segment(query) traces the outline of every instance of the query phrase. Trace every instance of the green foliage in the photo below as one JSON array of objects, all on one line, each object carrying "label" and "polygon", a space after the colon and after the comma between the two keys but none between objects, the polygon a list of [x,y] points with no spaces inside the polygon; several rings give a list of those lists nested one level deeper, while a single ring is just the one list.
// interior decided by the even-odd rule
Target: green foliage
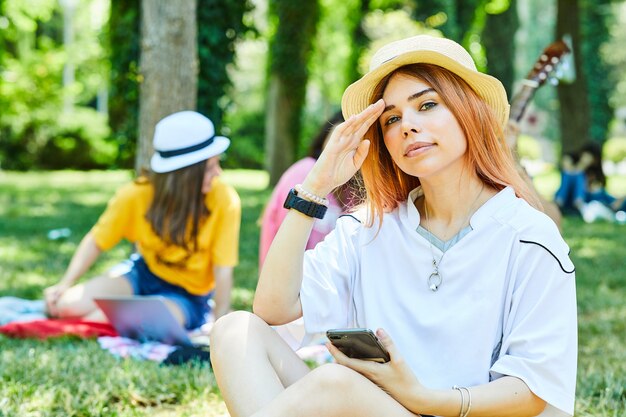
[{"label": "green foliage", "polygon": [[583,57],[582,64],[586,77],[590,119],[588,138],[601,143],[606,140],[609,123],[613,117],[613,110],[609,102],[610,91],[614,88],[614,84],[609,76],[610,68],[601,55],[601,48],[608,40],[610,35],[609,28],[613,20],[613,15],[609,13],[611,0],[583,0],[581,10],[581,33],[583,41],[581,47]]},{"label": "green foliage", "polygon": [[214,122],[217,131],[221,130],[223,112],[229,101],[226,97],[226,90],[232,84],[227,70],[234,60],[236,42],[248,33],[254,30],[250,24],[244,19],[244,15],[252,10],[252,3],[248,0],[233,0],[225,2],[221,0],[198,0],[197,5],[198,39],[199,69],[199,77],[197,106],[198,111],[206,115]]},{"label": "green foliage", "polygon": [[37,166],[47,169],[83,169],[106,168],[114,164],[118,151],[117,145],[107,140],[111,136],[106,116],[88,108],[77,108],[71,113],[61,114],[53,128],[53,133],[40,154]]},{"label": "green foliage", "polygon": [[441,30],[445,37],[452,39],[467,46],[466,35],[471,29],[478,13],[484,15],[484,6],[485,0],[469,0],[465,1],[449,0],[414,0],[414,15],[416,19],[424,22],[427,26]]},{"label": "green foliage", "polygon": [[428,26],[440,30],[445,36],[458,42],[462,40],[461,29],[458,24],[456,5],[457,2],[452,0],[414,0],[414,18],[419,21],[423,21]]},{"label": "green foliage", "polygon": [[626,137],[613,137],[606,141],[603,146],[603,159],[617,163],[621,162],[626,160]]},{"label": "green foliage", "polygon": [[[2,53],[0,64],[0,151],[0,161],[2,168],[23,170],[47,166],[58,166],[52,157],[69,158],[76,165],[87,167],[102,166],[111,162],[110,146],[105,143],[106,131],[103,127],[102,116],[94,116],[92,110],[86,108],[94,99],[104,79],[105,67],[101,60],[103,54],[97,38],[99,28],[86,18],[92,9],[86,4],[78,2],[74,21],[77,35],[74,44],[64,47],[60,44],[62,36],[62,20],[58,2],[51,0],[35,0],[28,2],[13,0],[4,0],[0,25],[6,26],[2,31]],[[69,61],[79,68],[75,74],[77,81],[63,89],[62,84],[62,69]],[[75,121],[63,111],[66,98],[76,104]]]},{"label": "green foliage", "polygon": [[139,41],[140,33],[139,0],[117,0],[111,2],[111,9],[107,34],[108,34],[110,69],[109,101],[108,105],[109,123],[112,130],[111,141],[118,145],[118,155],[115,162],[116,166],[129,168],[133,166],[138,132],[139,106],[139,84],[140,80],[139,67]]},{"label": "green foliage", "polygon": [[2,167],[6,169],[27,169],[36,164],[41,152],[53,134],[56,121],[59,116],[62,105],[59,73],[62,67],[62,54],[58,51],[47,50],[34,52],[20,61],[5,57],[5,78],[0,85],[0,106],[3,110],[0,114],[0,159]]},{"label": "green foliage", "polygon": [[227,152],[226,158],[222,163],[223,168],[236,168],[245,167],[251,169],[262,169],[264,162],[264,155],[263,151],[264,147],[263,134],[265,126],[265,115],[263,110],[249,112],[243,109],[235,114],[227,114],[225,121],[229,128],[228,135],[231,139],[231,144]]}]

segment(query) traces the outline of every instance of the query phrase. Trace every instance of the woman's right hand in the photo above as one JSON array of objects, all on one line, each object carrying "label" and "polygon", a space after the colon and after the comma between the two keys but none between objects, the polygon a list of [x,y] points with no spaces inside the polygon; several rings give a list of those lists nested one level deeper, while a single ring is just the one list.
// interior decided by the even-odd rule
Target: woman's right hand
[{"label": "woman's right hand", "polygon": [[367,156],[370,144],[370,139],[363,139],[368,130],[384,110],[384,101],[381,99],[369,106],[359,114],[352,116],[334,129],[322,153],[303,184],[303,188],[316,195],[325,196],[337,187],[348,181],[359,169]]}]

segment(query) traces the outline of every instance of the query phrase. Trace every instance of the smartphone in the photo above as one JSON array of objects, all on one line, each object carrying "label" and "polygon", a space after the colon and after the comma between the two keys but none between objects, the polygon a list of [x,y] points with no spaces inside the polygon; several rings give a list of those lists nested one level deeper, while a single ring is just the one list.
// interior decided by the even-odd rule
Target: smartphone
[{"label": "smartphone", "polygon": [[326,334],[331,343],[347,356],[353,358],[378,362],[383,364],[391,360],[389,354],[378,339],[372,330],[361,328],[352,328],[348,329],[332,329],[327,331]]}]

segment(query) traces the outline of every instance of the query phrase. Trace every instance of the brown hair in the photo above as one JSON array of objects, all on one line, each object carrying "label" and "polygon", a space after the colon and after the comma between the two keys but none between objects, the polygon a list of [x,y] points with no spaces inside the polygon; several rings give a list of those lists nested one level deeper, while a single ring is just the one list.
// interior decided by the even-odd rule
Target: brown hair
[{"label": "brown hair", "polygon": [[[200,224],[209,214],[202,188],[206,164],[205,160],[187,167],[167,173],[152,173],[150,180],[154,187],[154,196],[151,204],[146,214],[146,218],[157,235],[166,242],[183,248],[188,251],[197,249],[197,237]],[[188,247],[191,242],[194,248]]]},{"label": "brown hair", "polygon": [[[498,190],[511,186],[517,195],[539,209],[541,206],[539,200],[526,184],[518,172],[511,152],[503,138],[503,131],[491,109],[462,78],[444,68],[430,64],[413,64],[399,68],[384,78],[377,86],[370,101],[374,103],[382,97],[390,78],[395,74],[401,74],[420,79],[431,86],[437,93],[456,118],[467,140],[467,151],[465,155],[468,166],[474,167],[475,172],[484,183]],[[365,187],[367,191],[367,204],[369,211],[374,215],[369,218],[368,225],[373,225],[375,215],[381,225],[384,212],[395,209],[399,202],[405,200],[410,191],[420,185],[419,178],[404,173],[393,161],[384,143],[380,124],[377,120],[370,129],[367,136],[372,138],[369,153],[361,169]]]}]

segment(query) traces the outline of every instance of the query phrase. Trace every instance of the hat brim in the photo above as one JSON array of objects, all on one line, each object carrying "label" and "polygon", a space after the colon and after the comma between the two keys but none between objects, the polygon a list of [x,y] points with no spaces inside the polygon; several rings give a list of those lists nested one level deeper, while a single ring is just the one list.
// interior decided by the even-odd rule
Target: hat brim
[{"label": "hat brim", "polygon": [[151,168],[153,172],[160,173],[165,173],[181,169],[220,154],[226,151],[230,144],[230,140],[228,138],[220,136],[215,136],[213,143],[207,147],[191,153],[168,158],[163,158],[157,153],[154,154],[151,159]]},{"label": "hat brim", "polygon": [[434,51],[424,50],[409,52],[399,55],[377,67],[349,86],[345,91],[342,98],[342,111],[345,119],[359,113],[372,103],[373,95],[375,89],[382,79],[395,70],[403,66],[422,63],[437,65],[454,73],[461,77],[489,106],[502,127],[506,125],[509,115],[509,105],[505,89],[499,80],[491,76],[468,68],[453,59]]}]

